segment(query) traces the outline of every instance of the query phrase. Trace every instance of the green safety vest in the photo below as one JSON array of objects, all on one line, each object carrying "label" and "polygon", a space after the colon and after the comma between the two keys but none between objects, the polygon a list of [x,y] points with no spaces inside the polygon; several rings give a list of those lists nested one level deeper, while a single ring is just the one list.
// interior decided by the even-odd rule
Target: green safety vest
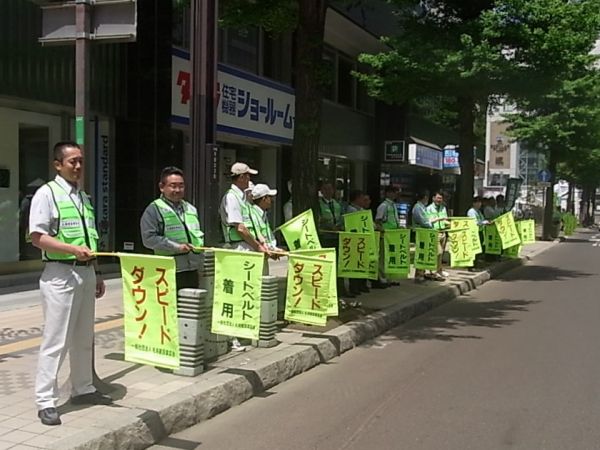
[{"label": "green safety vest", "polygon": [[[162,218],[164,223],[164,237],[174,242],[181,244],[188,243],[196,247],[201,247],[204,242],[203,237],[204,235],[200,228],[200,224],[196,208],[187,202],[182,201],[183,211],[183,220],[169,204],[160,197],[153,202]],[[154,253],[163,256],[172,256],[178,254],[177,252],[170,252],[162,250],[155,250]]]},{"label": "green safety vest", "polygon": [[[254,238],[254,239],[258,239],[257,231],[251,213],[251,209],[252,205],[247,202],[233,189],[229,189],[228,192],[234,195],[239,202],[242,218],[242,222]],[[223,224],[223,231],[226,242],[239,242],[244,241],[242,237],[233,226]]]},{"label": "green safety vest", "polygon": [[266,218],[266,214],[258,205],[252,205],[252,211],[253,219],[261,237],[265,240],[266,243],[272,246],[276,246],[276,242],[275,238],[268,221]]},{"label": "green safety vest", "polygon": [[[320,223],[325,225],[329,228],[333,228],[341,223],[341,213],[342,211],[341,206],[338,202],[333,199],[328,202],[324,199],[320,198],[319,202],[320,206]],[[332,204],[333,206],[333,211],[330,205]]]},{"label": "green safety vest", "polygon": [[[427,214],[429,218],[448,218],[446,207],[442,205],[439,211],[436,205],[433,203],[426,208]],[[433,228],[439,230],[443,230],[448,228],[447,222],[441,221],[437,221],[439,222],[432,223]]]},{"label": "green safety vest", "polygon": [[[79,194],[82,201],[82,213],[77,207],[68,193],[56,181],[51,181],[47,183],[51,191],[55,205],[58,211],[58,231],[55,238],[64,243],[77,246],[86,246],[93,252],[97,251],[97,247],[98,233],[95,224],[95,217],[94,210],[87,194],[81,190]],[[42,261],[65,261],[76,260],[76,256],[64,253],[58,253],[42,251]]]},{"label": "green safety vest", "polygon": [[385,221],[382,222],[382,227],[385,229],[396,229],[400,228],[399,224],[396,217],[396,206],[391,200],[387,199],[382,202],[386,204],[386,214]]}]

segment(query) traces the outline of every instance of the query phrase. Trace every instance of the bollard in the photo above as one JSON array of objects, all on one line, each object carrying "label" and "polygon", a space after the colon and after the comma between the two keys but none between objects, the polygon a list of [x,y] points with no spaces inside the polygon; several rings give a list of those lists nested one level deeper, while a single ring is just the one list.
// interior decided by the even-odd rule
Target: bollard
[{"label": "bollard", "polygon": [[194,376],[203,372],[204,368],[204,339],[203,330],[205,326],[206,317],[205,313],[206,307],[206,290],[200,289],[182,289],[178,291],[177,309],[179,328],[180,358],[180,365],[179,369],[174,370],[174,374],[185,376]]},{"label": "bollard", "polygon": [[259,340],[252,340],[252,345],[258,347],[267,348],[276,346],[279,342],[276,338],[276,334],[278,330],[277,325],[278,292],[279,288],[278,278],[274,276],[262,276],[261,301],[261,314],[259,334]]},{"label": "bollard", "polygon": [[214,252],[210,251],[206,251],[204,255],[202,268],[199,271],[199,284],[200,288],[206,290],[205,307],[203,313],[204,318],[203,323],[204,351],[204,355],[205,363],[215,361],[218,357],[227,353],[228,349],[228,337],[211,333],[212,316],[213,306],[214,282],[214,275],[215,265]]}]

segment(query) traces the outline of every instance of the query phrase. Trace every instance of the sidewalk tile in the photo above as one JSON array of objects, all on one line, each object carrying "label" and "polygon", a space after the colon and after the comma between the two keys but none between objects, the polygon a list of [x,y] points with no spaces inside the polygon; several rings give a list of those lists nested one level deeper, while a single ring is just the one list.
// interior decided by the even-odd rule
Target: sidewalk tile
[{"label": "sidewalk tile", "polygon": [[0,440],[2,435],[12,431],[14,430],[12,428],[8,428],[1,426],[0,427]]},{"label": "sidewalk tile", "polygon": [[46,448],[61,438],[45,435],[39,435],[33,438],[27,440],[22,443],[26,445],[42,448]]},{"label": "sidewalk tile", "polygon": [[19,444],[15,446],[10,448],[10,450],[36,450],[42,448],[47,448],[45,447],[37,447],[24,444]]},{"label": "sidewalk tile", "polygon": [[28,420],[20,418],[11,417],[11,418],[7,420],[2,422],[2,426],[14,429],[18,429],[38,421],[40,420],[36,418],[35,417],[30,420]]},{"label": "sidewalk tile", "polygon": [[5,450],[15,446],[15,443],[11,442],[5,441],[0,440],[0,450]]},{"label": "sidewalk tile", "polygon": [[17,443],[21,443],[29,439],[39,436],[40,435],[28,432],[19,430],[15,430],[2,436],[2,440]]},{"label": "sidewalk tile", "polygon": [[60,425],[62,426],[52,427],[52,429],[48,432],[43,435],[46,436],[50,436],[58,438],[61,438],[72,435],[80,431],[78,428],[72,427],[65,425]]},{"label": "sidewalk tile", "polygon": [[136,396],[137,398],[150,399],[158,399],[168,394],[164,392],[151,391],[147,391],[141,393]]}]

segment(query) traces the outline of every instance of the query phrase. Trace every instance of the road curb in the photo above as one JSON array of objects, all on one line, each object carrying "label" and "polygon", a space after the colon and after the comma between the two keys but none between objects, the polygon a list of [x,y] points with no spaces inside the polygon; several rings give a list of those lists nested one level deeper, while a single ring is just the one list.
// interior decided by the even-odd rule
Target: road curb
[{"label": "road curb", "polygon": [[242,367],[223,367],[223,371],[173,393],[159,400],[144,400],[142,404],[125,408],[114,407],[102,412],[115,415],[109,422],[54,442],[49,448],[80,450],[144,449],[159,442],[170,435],[208,419],[320,364],[324,363],[389,330],[429,311],[472,290],[503,273],[520,266],[550,247],[546,247],[524,258],[502,261],[481,272],[463,275],[446,285],[442,285],[424,295],[418,294],[406,303],[387,308],[355,321],[349,322],[325,333],[314,334],[306,333],[304,339],[292,344],[281,343],[275,351]]}]

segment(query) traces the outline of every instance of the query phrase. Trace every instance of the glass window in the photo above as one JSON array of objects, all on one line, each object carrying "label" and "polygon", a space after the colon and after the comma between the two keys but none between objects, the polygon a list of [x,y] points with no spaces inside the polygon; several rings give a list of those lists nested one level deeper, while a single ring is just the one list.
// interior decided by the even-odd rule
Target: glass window
[{"label": "glass window", "polygon": [[355,94],[354,90],[355,84],[355,80],[351,73],[355,69],[353,61],[344,57],[339,57],[338,60],[338,102],[347,106],[354,107],[354,100]]},{"label": "glass window", "polygon": [[46,127],[23,124],[19,124],[19,236],[19,244],[20,260],[34,260],[40,258],[40,251],[31,244],[28,234],[29,215],[32,198],[37,189],[49,179],[49,129]]},{"label": "glass window", "polygon": [[190,49],[190,41],[191,27],[190,23],[191,19],[190,7],[184,0],[172,0],[173,7],[172,22],[172,35],[173,45],[188,50]]},{"label": "glass window", "polygon": [[326,49],[323,53],[323,78],[322,82],[323,92],[323,96],[324,98],[332,101],[336,101],[335,93],[336,91],[336,55],[333,51]]},{"label": "glass window", "polygon": [[252,73],[258,73],[258,49],[259,37],[258,28],[253,27],[235,29],[231,28],[226,30],[225,37],[224,61],[228,64],[235,66]]}]

